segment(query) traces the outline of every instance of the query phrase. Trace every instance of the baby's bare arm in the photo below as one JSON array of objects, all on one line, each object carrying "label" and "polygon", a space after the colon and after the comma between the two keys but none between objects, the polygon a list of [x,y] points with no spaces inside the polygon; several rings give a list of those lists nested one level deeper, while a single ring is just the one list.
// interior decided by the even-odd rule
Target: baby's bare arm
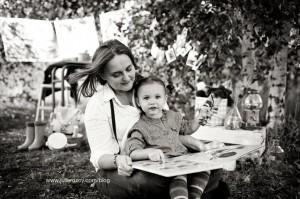
[{"label": "baby's bare arm", "polygon": [[180,135],[179,137],[183,145],[184,145],[188,148],[198,151],[204,151],[205,149],[205,143],[189,135]]},{"label": "baby's bare arm", "polygon": [[131,152],[130,157],[134,160],[144,160],[148,159],[154,161],[159,161],[164,162],[165,160],[164,154],[163,153],[160,149],[149,148],[145,149],[138,149]]}]

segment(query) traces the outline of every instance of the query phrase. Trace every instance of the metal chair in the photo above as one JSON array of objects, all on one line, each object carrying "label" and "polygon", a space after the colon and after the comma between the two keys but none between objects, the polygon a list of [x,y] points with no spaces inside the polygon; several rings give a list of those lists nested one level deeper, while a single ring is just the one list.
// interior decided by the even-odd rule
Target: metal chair
[{"label": "metal chair", "polygon": [[[45,117],[45,110],[49,110],[53,112],[55,108],[56,103],[55,94],[56,91],[61,91],[61,106],[65,106],[65,90],[70,90],[72,98],[73,96],[75,100],[75,104],[77,104],[77,94],[76,90],[78,85],[77,83],[68,85],[64,84],[66,83],[64,82],[68,80],[68,76],[73,73],[77,70],[86,68],[88,64],[88,62],[80,62],[60,61],[62,62],[57,62],[52,64],[48,66],[44,73],[45,74],[43,83],[42,83],[40,87],[40,92],[37,107],[35,120],[38,121],[41,113],[41,120],[39,121],[44,121]],[[45,103],[45,98],[50,95],[52,95],[52,99],[51,106],[47,106]],[[56,73],[59,68],[61,68],[61,77],[60,79],[56,78]],[[60,85],[57,84],[60,83]]]}]

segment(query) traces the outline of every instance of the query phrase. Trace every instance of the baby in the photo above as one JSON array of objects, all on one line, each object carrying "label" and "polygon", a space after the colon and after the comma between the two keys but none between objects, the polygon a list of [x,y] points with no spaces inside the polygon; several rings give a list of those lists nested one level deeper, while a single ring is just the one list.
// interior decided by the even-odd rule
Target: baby
[{"label": "baby", "polygon": [[[160,161],[164,162],[165,155],[171,157],[178,156],[187,153],[188,149],[186,147],[199,151],[203,151],[209,148],[218,147],[220,143],[206,144],[188,135],[199,129],[198,128],[203,121],[205,115],[201,115],[200,118],[190,122],[183,119],[180,113],[168,110],[163,110],[163,108],[166,103],[166,89],[163,81],[156,77],[150,76],[151,77],[144,78],[137,82],[135,89],[135,95],[137,104],[142,111],[141,117],[137,123],[132,128],[129,132],[127,141],[125,145],[125,152],[134,160],[143,160],[148,159],[154,161]],[[200,198],[206,186],[210,176],[210,171],[204,171],[187,175],[177,176],[172,179],[169,192],[172,199],[177,198]],[[181,139],[179,135],[184,135],[185,139]]]}]

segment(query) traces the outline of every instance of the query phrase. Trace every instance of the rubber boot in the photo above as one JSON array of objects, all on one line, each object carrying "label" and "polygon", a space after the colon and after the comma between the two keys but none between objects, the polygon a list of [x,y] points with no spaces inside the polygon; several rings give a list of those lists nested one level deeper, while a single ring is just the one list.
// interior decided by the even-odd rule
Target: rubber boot
[{"label": "rubber boot", "polygon": [[44,122],[39,122],[39,121],[34,123],[35,127],[35,137],[33,142],[28,148],[29,150],[33,150],[41,148],[45,143],[45,139],[46,131],[45,133],[46,124],[48,123]]},{"label": "rubber boot", "polygon": [[34,129],[35,131],[34,126],[34,122],[27,122],[26,124],[26,128],[25,132],[26,136],[24,143],[18,146],[17,149],[20,150],[27,150],[28,147],[33,143],[34,139],[34,132],[35,134]]}]

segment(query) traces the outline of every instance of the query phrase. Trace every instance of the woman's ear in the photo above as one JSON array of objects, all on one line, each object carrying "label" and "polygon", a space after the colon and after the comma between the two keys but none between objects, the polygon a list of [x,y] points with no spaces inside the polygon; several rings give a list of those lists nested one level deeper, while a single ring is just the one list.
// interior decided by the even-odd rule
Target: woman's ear
[{"label": "woman's ear", "polygon": [[102,80],[106,81],[106,74],[103,73],[105,72],[99,74],[99,75]]}]

